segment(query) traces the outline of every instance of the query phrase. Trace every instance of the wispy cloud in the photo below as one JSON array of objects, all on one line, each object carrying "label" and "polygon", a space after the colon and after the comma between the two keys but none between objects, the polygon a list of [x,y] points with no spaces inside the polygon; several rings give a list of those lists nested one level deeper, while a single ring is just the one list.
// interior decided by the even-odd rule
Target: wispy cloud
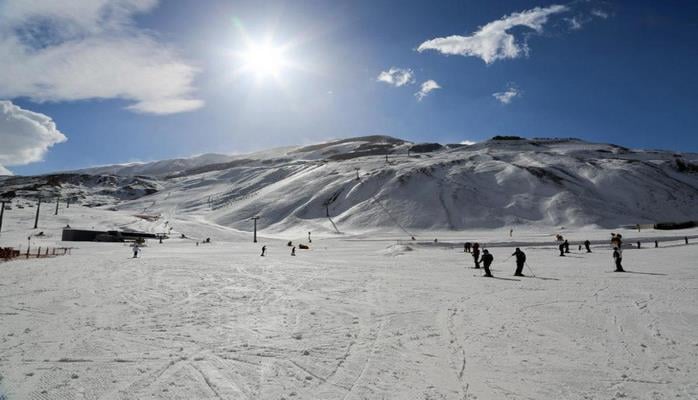
[{"label": "wispy cloud", "polygon": [[545,8],[538,7],[521,12],[511,14],[482,26],[470,36],[455,35],[431,39],[420,44],[416,51],[422,52],[429,50],[434,50],[447,55],[475,56],[482,59],[485,63],[490,64],[498,60],[507,59],[513,59],[528,54],[528,47],[525,40],[518,39],[509,31],[515,27],[526,27],[542,34],[544,25],[551,15],[568,11],[569,7],[562,5],[553,5]]},{"label": "wispy cloud", "polygon": [[493,97],[503,104],[510,104],[515,97],[520,97],[521,93],[517,87],[513,85],[509,85],[505,91],[501,92],[497,92],[492,94]]},{"label": "wispy cloud", "polygon": [[421,84],[420,90],[414,94],[416,97],[419,102],[431,92],[436,89],[440,89],[441,87],[436,81],[432,80],[427,80]]},{"label": "wispy cloud", "polygon": [[10,101],[0,101],[0,149],[0,175],[11,173],[2,165],[22,165],[41,160],[50,147],[67,140],[64,134],[58,130],[55,123],[49,116],[21,108]]},{"label": "wispy cloud", "polygon": [[581,29],[585,21],[580,18],[576,16],[571,18],[567,18],[566,20],[569,24],[570,29],[574,30],[578,30]]},{"label": "wispy cloud", "polygon": [[193,110],[203,106],[203,101],[195,97],[193,81],[198,72],[197,68],[181,58],[176,50],[162,43],[150,32],[136,28],[133,15],[153,10],[158,0],[72,0],[67,2],[51,1],[7,1],[0,8],[0,59],[13,61],[0,63],[0,96],[8,98],[27,97],[35,101],[65,101],[89,99],[122,99],[132,102],[127,108],[133,111],[152,114],[167,114]]},{"label": "wispy cloud", "polygon": [[414,83],[415,81],[414,74],[411,69],[407,69],[392,67],[387,71],[382,71],[377,78],[377,81],[383,82],[394,86],[398,87]]},{"label": "wispy cloud", "polygon": [[591,12],[592,15],[596,17],[604,19],[608,19],[610,16],[611,15],[607,12],[603,10],[599,9],[592,9]]}]

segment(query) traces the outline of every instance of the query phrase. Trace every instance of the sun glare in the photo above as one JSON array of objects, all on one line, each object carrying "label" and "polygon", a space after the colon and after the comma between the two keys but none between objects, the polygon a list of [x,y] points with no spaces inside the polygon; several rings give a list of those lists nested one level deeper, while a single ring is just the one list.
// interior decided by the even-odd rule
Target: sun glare
[{"label": "sun glare", "polygon": [[278,76],[286,62],[281,49],[268,45],[265,44],[261,45],[251,45],[242,56],[244,64],[244,68],[252,72],[261,77],[268,76]]}]

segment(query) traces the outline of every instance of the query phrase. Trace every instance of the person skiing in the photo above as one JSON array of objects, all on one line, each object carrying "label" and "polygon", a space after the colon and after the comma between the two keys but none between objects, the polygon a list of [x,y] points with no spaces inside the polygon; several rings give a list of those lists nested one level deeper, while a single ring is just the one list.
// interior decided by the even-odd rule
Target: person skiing
[{"label": "person skiing", "polygon": [[291,256],[295,256],[295,251],[296,247],[294,246],[292,247]]},{"label": "person skiing", "polygon": [[262,245],[262,249],[261,256],[263,257],[265,256],[266,248],[265,244],[263,247]]},{"label": "person skiing", "polygon": [[569,243],[567,239],[565,239],[564,244],[563,242],[564,246],[565,253],[570,253],[569,247]]},{"label": "person skiing", "polygon": [[590,244],[591,244],[589,240],[585,240],[584,243],[585,248],[587,253],[591,253],[592,252],[590,248]]},{"label": "person skiing", "polygon": [[139,253],[140,249],[138,245],[139,244],[134,243],[133,248],[133,258],[137,258]]},{"label": "person skiing", "polygon": [[515,251],[515,252],[511,255],[516,257],[516,268],[514,276],[524,276],[522,272],[523,270],[524,265],[526,261],[526,256],[524,252],[520,250],[521,249],[517,247]]},{"label": "person skiing", "polygon": [[509,237],[512,237],[513,235],[513,229],[510,229],[509,233]]},{"label": "person skiing", "polygon": [[484,277],[492,277],[492,275],[489,268],[492,263],[494,259],[487,249],[483,249],[483,255],[481,260],[483,263],[483,267],[485,271]]},{"label": "person skiing", "polygon": [[472,248],[472,243],[470,242],[465,242],[464,246],[465,252],[470,253]]},{"label": "person skiing", "polygon": [[613,255],[612,256],[615,262],[615,266],[616,266],[615,272],[625,272],[622,266],[622,251],[618,247],[614,247]]},{"label": "person skiing", "polygon": [[617,247],[618,249],[622,249],[622,238],[621,234],[618,234],[612,233],[611,243],[613,247]]},{"label": "person skiing", "polygon": [[559,256],[565,256],[564,252],[565,248],[564,242],[562,243],[560,243],[558,247],[560,252]]},{"label": "person skiing", "polygon": [[480,262],[479,257],[480,259],[480,254],[479,243],[475,243],[473,246],[472,255],[474,261],[475,267],[473,268],[479,269],[480,267]]}]

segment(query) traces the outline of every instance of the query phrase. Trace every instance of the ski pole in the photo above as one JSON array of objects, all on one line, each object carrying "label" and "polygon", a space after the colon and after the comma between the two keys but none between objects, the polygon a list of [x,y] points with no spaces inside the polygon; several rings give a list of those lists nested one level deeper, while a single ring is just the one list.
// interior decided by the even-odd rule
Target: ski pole
[{"label": "ski pole", "polygon": [[527,262],[525,264],[526,266],[529,270],[534,278],[536,277],[534,272],[531,268]]}]

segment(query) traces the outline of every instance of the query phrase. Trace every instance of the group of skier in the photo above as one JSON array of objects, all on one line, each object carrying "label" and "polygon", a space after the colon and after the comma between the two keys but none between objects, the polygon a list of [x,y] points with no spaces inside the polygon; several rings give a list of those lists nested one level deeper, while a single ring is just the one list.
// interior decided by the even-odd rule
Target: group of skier
[{"label": "group of skier", "polygon": [[[485,272],[484,277],[493,277],[490,268],[494,260],[494,256],[486,249],[482,250],[482,255],[480,258],[480,243],[474,243],[466,242],[464,246],[464,252],[473,254],[472,255],[474,263],[474,268],[479,269],[481,263]],[[523,276],[523,269],[526,262],[526,255],[518,246],[510,258],[515,256],[516,266],[514,276]]]},{"label": "group of skier", "polygon": [[[486,249],[480,250],[480,243],[464,242],[464,252],[472,255],[475,269],[481,268],[481,263],[485,272],[484,277],[493,277],[490,267],[494,260],[493,255]],[[613,250],[612,257],[615,267],[615,272],[625,272],[622,265],[623,254],[622,253],[622,236],[619,234],[612,233],[611,243]],[[518,246],[515,251],[509,258],[515,257],[516,265],[514,276],[523,276],[523,269],[526,264],[526,255]],[[565,256],[565,254],[570,253],[570,248],[569,241],[565,239],[560,235],[556,235],[556,239],[561,243],[557,246],[560,252],[559,256]],[[586,240],[578,246],[581,252],[583,246],[587,253],[592,253],[590,240]]]}]

